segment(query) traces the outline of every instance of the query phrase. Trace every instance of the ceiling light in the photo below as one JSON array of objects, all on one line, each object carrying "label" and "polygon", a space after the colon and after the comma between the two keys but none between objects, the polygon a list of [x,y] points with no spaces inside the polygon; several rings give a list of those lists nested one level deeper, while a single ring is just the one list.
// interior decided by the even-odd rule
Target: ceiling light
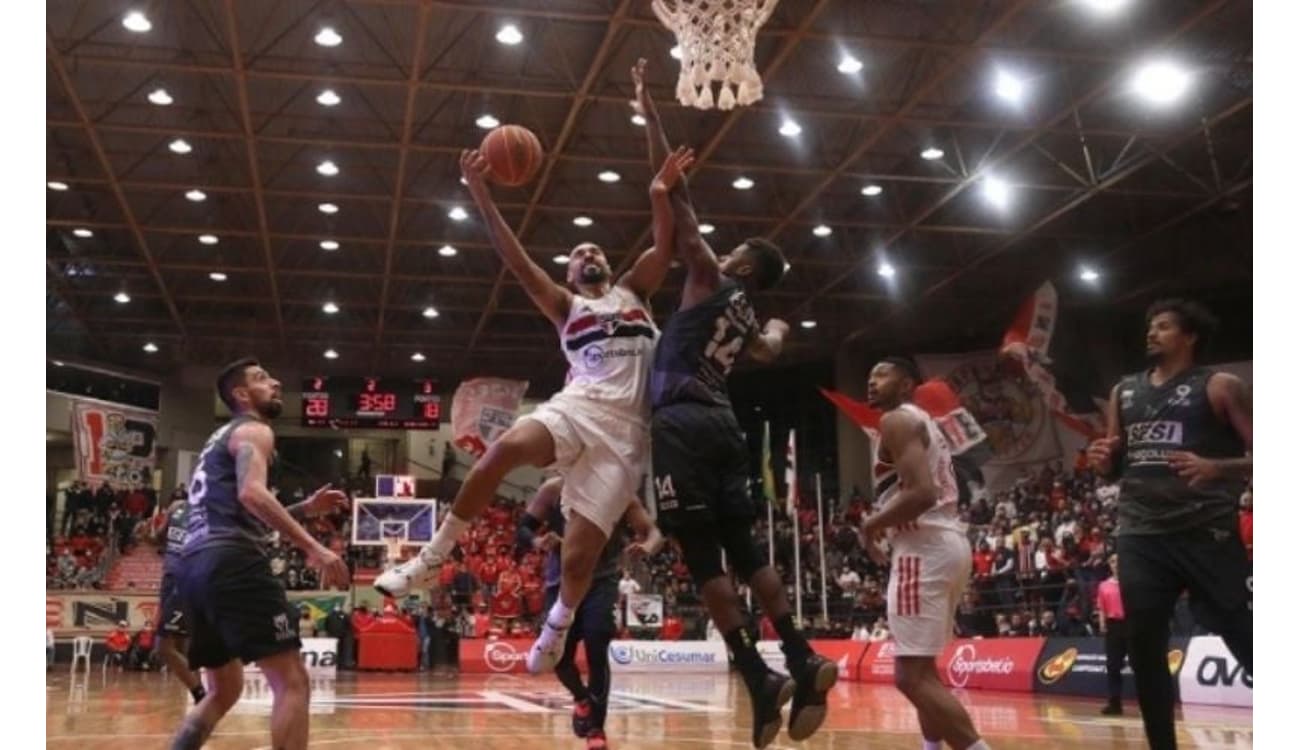
[{"label": "ceiling light", "polygon": [[335,47],[342,43],[342,37],[331,27],[325,25],[314,38],[316,44],[326,47]]},{"label": "ceiling light", "polygon": [[712,234],[715,230],[715,226],[708,223],[704,223],[699,225],[698,229],[701,234],[704,235]]},{"label": "ceiling light", "polygon": [[945,152],[941,149],[934,147],[929,147],[921,152],[921,157],[926,160],[937,160],[943,158]]},{"label": "ceiling light", "polygon": [[1021,78],[1004,69],[999,68],[995,73],[994,88],[995,94],[1003,100],[1011,104],[1019,104],[1024,97],[1026,86],[1025,81]]},{"label": "ceiling light", "polygon": [[339,96],[333,89],[325,89],[318,94],[315,101],[324,106],[330,107],[338,105],[342,100]]},{"label": "ceiling light", "polygon": [[416,352],[411,355],[411,360],[417,362],[424,362],[426,358],[422,353]]},{"label": "ceiling light", "polygon": [[995,175],[988,175],[982,179],[981,183],[983,195],[988,202],[1000,209],[1004,208],[1009,204],[1011,196],[1011,187],[1005,180]]},{"label": "ceiling light", "polygon": [[1087,6],[1099,15],[1112,15],[1116,13],[1124,7],[1129,4],[1129,0],[1080,0],[1083,4]]},{"label": "ceiling light", "polygon": [[445,244],[438,249],[438,254],[443,257],[455,257],[458,253],[457,249],[449,244]]},{"label": "ceiling light", "polygon": [[142,347],[145,352],[150,353],[157,353],[158,349],[157,345],[152,342],[146,342]]},{"label": "ceiling light", "polygon": [[131,298],[125,291],[120,291],[113,297],[114,301],[120,304],[125,304],[130,302]]},{"label": "ceiling light", "polygon": [[316,171],[323,176],[334,176],[339,173],[339,169],[337,165],[329,159],[317,164]]},{"label": "ceiling light", "polygon": [[476,119],[475,124],[482,129],[490,130],[499,126],[500,122],[496,117],[490,114],[483,114]]},{"label": "ceiling light", "polygon": [[1185,94],[1191,83],[1191,73],[1184,67],[1168,60],[1156,60],[1144,63],[1137,71],[1132,80],[1132,89],[1140,97],[1155,105],[1168,105],[1174,103]]},{"label": "ceiling light", "polygon": [[222,282],[226,281],[228,277],[225,273],[219,272],[212,272],[208,274],[211,281],[218,282]]},{"label": "ceiling light", "polygon": [[524,38],[520,30],[514,24],[506,24],[501,27],[497,33],[495,38],[501,43],[506,45],[513,46],[522,42]]},{"label": "ceiling light", "polygon": [[1096,283],[1100,278],[1100,274],[1095,270],[1089,267],[1085,266],[1080,268],[1079,277],[1082,281],[1090,283]]},{"label": "ceiling light", "polygon": [[645,126],[647,121],[644,116],[638,113],[634,113],[631,117],[631,122],[635,125],[643,127]]},{"label": "ceiling light", "polygon": [[680,45],[676,45],[671,48],[670,52],[670,56],[679,61],[683,59],[683,54]]},{"label": "ceiling light", "polygon": [[66,364],[64,362],[57,360],[52,360],[52,364],[57,367],[62,367]]},{"label": "ceiling light", "polygon": [[327,251],[334,251],[339,249],[339,243],[334,240],[322,240],[319,244],[320,248]]},{"label": "ceiling light", "polygon": [[184,155],[192,152],[192,147],[188,142],[181,138],[177,138],[169,143],[168,148],[174,153]]},{"label": "ceiling light", "polygon": [[577,216],[573,218],[573,224],[579,227],[590,227],[594,222],[590,217],[584,216]]},{"label": "ceiling light", "polygon": [[147,97],[150,102],[159,106],[166,106],[172,104],[174,100],[168,92],[162,88],[158,88],[151,92]]},{"label": "ceiling light", "polygon": [[818,237],[825,237],[830,236],[833,232],[832,227],[822,224],[816,226],[812,231],[813,234]]},{"label": "ceiling light", "polygon": [[837,66],[837,70],[844,74],[854,74],[860,72],[863,67],[863,63],[855,57],[846,53],[841,58]]},{"label": "ceiling light", "polygon": [[422,312],[422,316],[428,319],[433,319],[439,316],[438,311],[434,307],[430,306],[425,308]]},{"label": "ceiling light", "polygon": [[618,173],[611,170],[604,170],[598,174],[598,178],[601,182],[608,183],[618,183],[621,179],[621,175]]},{"label": "ceiling light", "polygon": [[192,202],[203,202],[207,197],[203,191],[196,189],[191,189],[185,193],[185,198]]},{"label": "ceiling light", "polygon": [[340,355],[333,349],[327,349],[322,355],[327,359],[337,359]]},{"label": "ceiling light", "polygon": [[212,234],[203,234],[198,236],[198,241],[204,245],[216,245],[219,241],[218,237]]},{"label": "ceiling light", "polygon": [[817,321],[808,319],[810,320],[803,320],[800,324],[802,328],[807,329],[812,329],[817,327]]},{"label": "ceiling light", "polygon": [[66,183],[58,181],[47,181],[47,187],[52,190],[57,191],[65,191],[69,189],[69,187]]},{"label": "ceiling light", "polygon": [[77,228],[73,230],[73,234],[77,237],[82,238],[88,238],[93,236],[93,232],[89,229],[85,228]]},{"label": "ceiling light", "polygon": [[318,210],[322,213],[331,215],[339,212],[339,208],[336,204],[330,203],[322,203],[318,205]]},{"label": "ceiling light", "polygon": [[780,135],[790,138],[798,136],[802,131],[801,125],[790,119],[785,119],[782,123],[778,131]]},{"label": "ceiling light", "polygon": [[742,176],[735,179],[732,184],[735,189],[742,190],[746,190],[750,189],[755,185],[754,181],[746,177]]},{"label": "ceiling light", "polygon": [[151,23],[143,13],[139,11],[131,11],[126,14],[122,20],[122,25],[127,29],[133,32],[140,33],[144,33],[150,31],[152,27]]},{"label": "ceiling light", "polygon": [[458,178],[459,183],[464,186],[468,186],[468,182],[464,176],[462,176]]},{"label": "ceiling light", "polygon": [[465,221],[468,217],[468,213],[461,206],[454,206],[448,213],[448,217],[455,221]]},{"label": "ceiling light", "polygon": [[556,254],[558,255],[553,256],[552,260],[555,264],[562,265],[567,265],[569,262],[569,256],[561,254]]},{"label": "ceiling light", "polygon": [[896,272],[893,266],[886,261],[882,261],[878,266],[877,270],[877,274],[885,278],[893,278]]},{"label": "ceiling light", "polygon": [[322,307],[323,312],[327,314],[334,314],[338,313],[340,308],[332,301],[327,301],[329,302],[324,303]]},{"label": "ceiling light", "polygon": [[871,184],[864,186],[861,190],[861,194],[868,197],[874,197],[879,195],[883,192],[883,188],[879,185],[875,184]]}]

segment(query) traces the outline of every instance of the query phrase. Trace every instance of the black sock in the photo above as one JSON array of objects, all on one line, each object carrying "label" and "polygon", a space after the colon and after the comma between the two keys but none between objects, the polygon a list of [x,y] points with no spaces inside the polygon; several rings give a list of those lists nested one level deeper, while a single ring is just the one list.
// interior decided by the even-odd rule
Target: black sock
[{"label": "black sock", "polygon": [[742,625],[724,634],[724,640],[732,652],[737,666],[747,686],[751,692],[756,692],[761,686],[768,670],[766,665],[756,648],[754,635],[747,627]]},{"label": "black sock", "polygon": [[197,704],[202,701],[206,694],[204,687],[200,684],[192,688],[190,692],[193,697],[195,704]]},{"label": "black sock", "polygon": [[782,642],[782,650],[786,657],[792,674],[796,672],[797,668],[802,666],[813,653],[808,641],[796,627],[791,614],[787,614],[773,620],[773,624]]}]

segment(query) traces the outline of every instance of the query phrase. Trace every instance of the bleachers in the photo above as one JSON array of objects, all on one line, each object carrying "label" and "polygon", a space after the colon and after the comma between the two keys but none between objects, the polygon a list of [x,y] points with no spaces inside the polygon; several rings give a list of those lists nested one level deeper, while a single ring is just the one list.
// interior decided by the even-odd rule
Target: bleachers
[{"label": "bleachers", "polygon": [[160,585],[163,569],[162,558],[155,549],[147,545],[140,545],[128,553],[119,557],[107,575],[105,588],[112,590],[157,590]]}]

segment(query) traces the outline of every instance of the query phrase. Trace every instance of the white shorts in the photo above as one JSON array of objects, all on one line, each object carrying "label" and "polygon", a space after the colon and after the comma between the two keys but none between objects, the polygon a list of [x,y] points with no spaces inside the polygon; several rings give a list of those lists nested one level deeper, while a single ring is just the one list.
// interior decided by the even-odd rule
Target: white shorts
[{"label": "white shorts", "polygon": [[946,529],[922,529],[896,535],[893,540],[891,572],[887,593],[887,612],[889,628],[896,642],[896,654],[903,656],[938,656],[952,637],[956,610],[971,573],[972,555],[970,544],[963,533]]},{"label": "white shorts", "polygon": [[608,538],[631,502],[646,471],[649,437],[648,427],[643,418],[601,408],[586,398],[560,393],[519,419],[537,421],[549,431],[555,444],[555,463],[545,468],[556,470],[565,477],[560,503],[566,518],[576,513],[599,527]]}]

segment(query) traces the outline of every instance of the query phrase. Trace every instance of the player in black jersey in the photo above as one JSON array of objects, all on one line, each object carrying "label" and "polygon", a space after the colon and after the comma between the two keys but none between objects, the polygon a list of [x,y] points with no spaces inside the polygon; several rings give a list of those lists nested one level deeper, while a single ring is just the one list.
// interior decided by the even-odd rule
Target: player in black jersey
[{"label": "player in black jersey", "polygon": [[1152,368],[1123,378],[1110,394],[1107,437],[1089,445],[1089,462],[1100,475],[1120,479],[1118,546],[1121,597],[1129,627],[1129,660],[1135,674],[1139,703],[1149,745],[1154,750],[1171,750],[1176,747],[1173,690],[1167,663],[1170,618],[1182,590],[1190,591],[1193,611],[1202,625],[1220,635],[1248,674],[1253,674],[1253,614],[1249,605],[1249,562],[1237,529],[1237,505],[1251,472],[1252,421],[1250,389],[1238,377],[1196,365],[1217,322],[1202,305],[1180,299],[1155,303],[1147,312],[1147,356]]},{"label": "player in black jersey", "polygon": [[186,538],[179,565],[179,587],[191,630],[189,667],[208,669],[208,694],[188,713],[171,745],[172,750],[200,748],[221,718],[242,694],[244,663],[256,662],[272,688],[271,746],[279,750],[303,750],[308,746],[310,686],[300,655],[296,610],[289,606],[283,584],[272,575],[265,542],[272,529],[305,552],[310,565],[321,569],[321,586],[347,585],[350,573],[340,557],[316,541],[294,518],[335,508],[346,501],[344,494],[326,487],[292,509],[285,509],[267,487],[267,473],[274,454],[274,435],[269,423],[282,411],[280,384],[253,359],[243,359],[224,368],[217,381],[217,392],[234,417],[211,435],[200,455],[190,482]]},{"label": "player in black jersey", "polygon": [[[760,326],[749,295],[772,287],[784,274],[786,263],[778,247],[760,238],[749,239],[719,260],[703,238],[683,179],[670,192],[676,230],[675,253],[687,271],[679,308],[666,322],[657,347],[650,382],[652,417],[651,431],[653,474],[661,527],[680,544],[687,565],[714,622],[731,649],[749,691],[754,715],[752,742],[759,749],[772,742],[781,726],[781,706],[794,695],[788,734],[796,742],[811,736],[826,718],[826,695],[838,677],[836,665],[814,653],[804,635],[795,626],[781,577],[761,556],[750,534],[758,512],[748,490],[749,459],[744,437],[730,404],[726,380],[737,357],[743,353],[763,362],[778,357],[789,326],[775,318]],[[740,579],[749,584],[780,636],[792,682],[769,669],[754,645],[757,634],[743,611],[732,582],[721,566],[722,550]],[[662,160],[669,149],[655,107],[644,87],[644,59],[633,69],[638,104],[646,121],[652,166]]]},{"label": "player in black jersey", "polygon": [[187,649],[189,633],[188,623],[177,586],[177,576],[181,551],[184,546],[189,505],[186,500],[175,500],[167,509],[164,523],[152,532],[153,543],[164,547],[164,566],[160,589],[158,630],[159,638],[159,651],[165,664],[192,695],[196,704],[203,699],[205,692],[198,675],[190,669],[182,653]]},{"label": "player in black jersey", "polygon": [[[587,750],[606,750],[608,746],[604,730],[611,684],[608,648],[616,633],[614,610],[617,604],[621,533],[617,527],[599,556],[590,588],[574,613],[574,622],[568,633],[561,659],[555,668],[555,674],[574,699],[572,723],[575,736],[587,739]],[[562,566],[560,548],[566,526],[560,500],[564,479],[556,477],[542,484],[528,504],[517,529],[517,546],[523,549],[536,549],[548,552],[545,564],[545,602],[541,611],[548,612],[559,596]],[[652,555],[662,546],[662,536],[638,500],[632,500],[622,520],[642,539],[628,547],[629,554]],[[584,643],[588,665],[588,680],[585,685],[575,662],[578,643]]]}]

